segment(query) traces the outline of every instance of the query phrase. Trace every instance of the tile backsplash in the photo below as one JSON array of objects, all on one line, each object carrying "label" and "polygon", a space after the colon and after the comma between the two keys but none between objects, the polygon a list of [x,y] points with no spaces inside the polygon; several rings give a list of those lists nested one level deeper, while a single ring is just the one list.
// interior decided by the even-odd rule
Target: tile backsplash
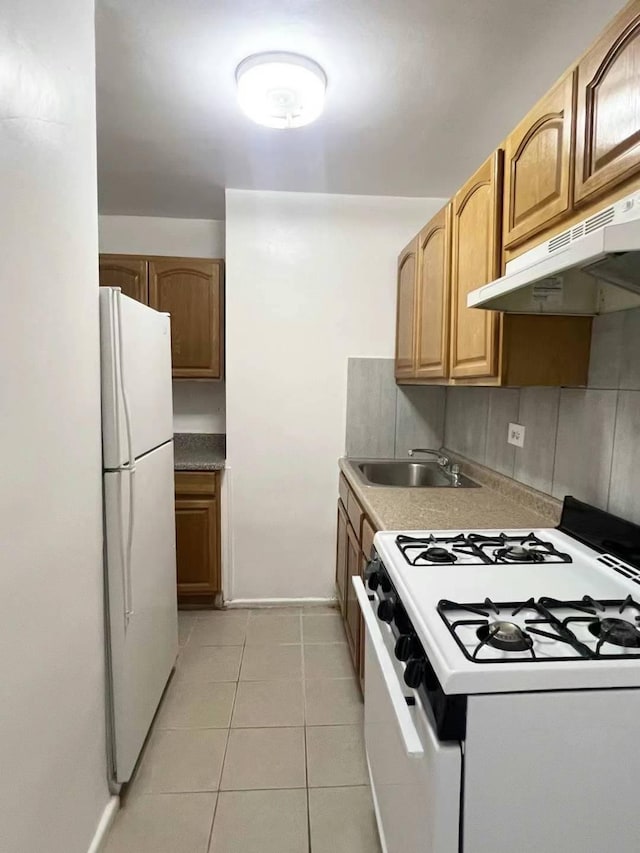
[{"label": "tile backsplash", "polygon": [[[564,388],[552,387],[512,388],[395,386],[393,359],[349,359],[346,450],[349,456],[402,457],[411,446],[446,447],[516,480],[562,499],[567,493],[640,524],[640,327],[640,309],[596,317],[594,323],[588,388]],[[513,447],[506,442],[509,422],[525,425],[524,448]]]},{"label": "tile backsplash", "polygon": [[[451,387],[447,389],[444,441],[445,446],[519,481],[560,498],[568,493],[640,524],[640,490],[637,486],[640,476],[640,309],[606,315],[594,319],[588,388],[477,388]],[[526,426],[524,448],[513,447],[506,442],[509,421]]]},{"label": "tile backsplash", "polygon": [[440,448],[444,432],[445,389],[440,387],[417,387],[397,386],[394,377],[394,360],[381,358],[349,358],[348,363],[347,412],[345,454],[351,457],[382,458],[405,457],[409,449],[416,447]]}]

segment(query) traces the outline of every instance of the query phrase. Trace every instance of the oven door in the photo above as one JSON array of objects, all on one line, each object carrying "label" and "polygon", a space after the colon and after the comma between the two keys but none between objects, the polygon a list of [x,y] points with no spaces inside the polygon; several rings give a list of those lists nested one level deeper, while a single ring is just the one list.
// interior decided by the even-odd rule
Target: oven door
[{"label": "oven door", "polygon": [[397,661],[393,652],[394,638],[391,627],[377,618],[377,597],[370,599],[360,578],[354,576],[352,580],[363,615],[366,628],[365,651],[365,744],[379,830],[385,853],[458,853],[461,776],[461,745],[456,742],[443,742],[438,739],[429,714],[423,707],[417,692],[406,686],[403,679],[403,664]]}]

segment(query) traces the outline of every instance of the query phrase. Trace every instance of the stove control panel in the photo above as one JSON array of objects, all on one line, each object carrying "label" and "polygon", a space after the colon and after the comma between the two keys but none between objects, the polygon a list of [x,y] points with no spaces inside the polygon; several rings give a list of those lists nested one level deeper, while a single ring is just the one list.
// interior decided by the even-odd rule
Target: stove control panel
[{"label": "stove control panel", "polygon": [[445,696],[434,670],[412,624],[411,620],[379,556],[375,552],[365,569],[365,581],[378,619],[390,628],[395,638],[394,653],[397,660],[404,664],[403,678],[407,686],[418,691],[425,706],[430,706],[435,720],[438,736],[443,740],[464,740],[466,725],[466,696]]}]

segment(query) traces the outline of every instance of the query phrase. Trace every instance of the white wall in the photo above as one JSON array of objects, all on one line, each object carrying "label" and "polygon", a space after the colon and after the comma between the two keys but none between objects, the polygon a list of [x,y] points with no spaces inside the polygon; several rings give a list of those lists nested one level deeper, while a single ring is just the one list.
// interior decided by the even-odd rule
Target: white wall
[{"label": "white wall", "polygon": [[4,299],[0,319],[0,446],[2,450],[0,505],[0,648],[3,652],[0,696],[0,848],[8,853],[86,853],[109,798],[106,780],[100,418],[97,263],[98,237],[96,179],[94,76],[94,5],[92,0],[63,0],[53,8],[49,0],[5,0],[0,28],[0,184],[3,188],[0,209],[0,280]]},{"label": "white wall", "polygon": [[225,222],[220,220],[187,219],[156,217],[103,215],[99,217],[99,237],[100,251],[104,253],[141,254],[152,254],[182,257],[208,257],[223,258],[225,251]]},{"label": "white wall", "polygon": [[174,415],[173,420],[174,432],[189,433],[225,433],[225,382],[220,382],[177,380],[173,384],[173,401]]},{"label": "white wall", "polygon": [[[103,215],[99,217],[99,236],[100,252],[107,253],[165,255],[181,257],[208,257],[223,258],[225,254],[225,222],[221,220],[187,219],[154,217]],[[221,433],[225,432],[225,382],[218,382],[174,380],[173,387],[174,432]]]},{"label": "white wall", "polygon": [[227,306],[226,310],[227,454],[231,487],[231,556],[226,593],[228,599],[333,596],[338,458],[344,453],[347,368],[348,356],[392,357],[394,348],[396,258],[399,250],[446,200],[344,196],[227,190]]}]

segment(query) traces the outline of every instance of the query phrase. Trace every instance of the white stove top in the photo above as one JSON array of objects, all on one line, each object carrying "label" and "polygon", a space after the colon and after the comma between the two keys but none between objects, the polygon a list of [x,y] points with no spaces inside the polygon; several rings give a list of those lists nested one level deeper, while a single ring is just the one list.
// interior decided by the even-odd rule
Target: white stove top
[{"label": "white stove top", "polygon": [[[599,602],[622,602],[629,596],[640,601],[639,571],[615,558],[594,551],[556,529],[495,531],[414,531],[376,533],[374,544],[446,694],[485,693],[539,690],[626,687],[640,687],[640,657],[640,650],[603,642],[588,627],[598,619],[615,630],[615,624],[603,621],[619,618],[638,626],[640,611],[629,607],[621,614],[618,607],[587,605],[587,609],[550,607],[556,621],[572,620],[567,624],[580,646],[562,641],[556,622],[549,624],[542,621],[547,614],[528,607],[514,614],[515,604],[546,599],[580,603],[585,596]],[[490,642],[481,643],[477,630],[487,623],[492,633],[498,621],[516,625],[533,640],[534,657],[528,647],[518,651],[506,651]],[[459,533],[481,536],[481,552],[432,539],[448,539]],[[455,562],[434,562],[422,555],[431,547],[455,552]],[[545,553],[543,558],[515,551],[515,562],[505,561],[505,548],[524,546]],[[579,648],[600,652],[601,659],[592,659]],[[461,605],[477,605],[481,613],[471,612]],[[503,637],[508,648],[513,637],[497,634],[498,641]],[[455,603],[442,609],[437,608],[442,600]],[[451,624],[468,621],[475,624],[461,624],[452,631]],[[421,540],[414,546],[407,538]],[[450,559],[436,553],[436,560]],[[548,638],[536,631],[552,634]]]}]

